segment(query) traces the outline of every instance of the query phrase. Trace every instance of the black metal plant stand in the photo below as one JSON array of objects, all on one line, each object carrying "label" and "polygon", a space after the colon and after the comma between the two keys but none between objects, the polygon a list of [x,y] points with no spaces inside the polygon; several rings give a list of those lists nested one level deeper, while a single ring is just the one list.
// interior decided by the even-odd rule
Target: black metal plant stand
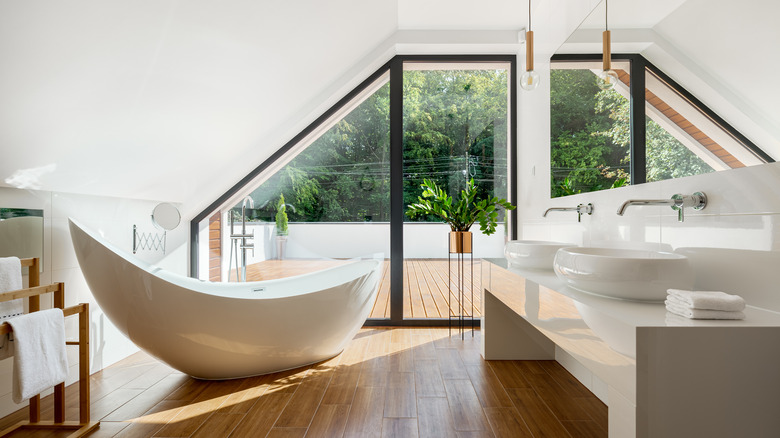
[{"label": "black metal plant stand", "polygon": [[[472,232],[450,232],[448,256],[448,322],[449,334],[451,337],[453,318],[457,321],[459,331],[463,340],[464,338],[464,330],[470,318],[472,337],[474,336],[474,298],[473,300],[474,269],[472,245]],[[454,314],[451,303],[452,295],[452,270],[453,254],[455,254],[455,262],[457,270],[456,284],[458,289],[458,303],[457,314]],[[466,313],[466,307],[464,303],[464,299],[466,295],[465,279],[466,257],[467,253],[469,260],[469,268],[470,281],[469,285],[471,313]]]}]

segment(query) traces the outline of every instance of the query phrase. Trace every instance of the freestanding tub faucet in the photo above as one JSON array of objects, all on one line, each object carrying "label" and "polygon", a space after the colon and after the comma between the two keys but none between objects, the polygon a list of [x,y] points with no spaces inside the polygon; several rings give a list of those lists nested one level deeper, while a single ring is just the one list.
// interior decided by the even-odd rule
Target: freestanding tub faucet
[{"label": "freestanding tub faucet", "polygon": [[[246,234],[246,207],[248,202],[250,209],[254,209],[254,201],[250,196],[246,196],[243,200],[241,210],[242,221],[240,233],[234,233],[234,216],[232,212],[230,214],[230,227],[231,253],[229,258],[230,262],[228,270],[228,277],[232,269],[233,259],[235,253],[236,271],[236,279],[240,282],[246,282],[246,263],[247,259],[246,254],[247,249],[251,250],[254,256],[254,243],[246,241],[254,239],[254,232]],[[241,258],[239,261],[239,251],[241,254]]]},{"label": "freestanding tub faucet", "polygon": [[586,205],[584,204],[580,204],[575,207],[555,207],[549,208],[544,212],[543,217],[546,217],[549,212],[554,211],[576,211],[578,215],[578,222],[581,222],[581,214],[586,213],[590,216],[593,212],[593,206],[591,202]]},{"label": "freestanding tub faucet", "polygon": [[250,209],[254,209],[254,202],[251,196],[246,196],[242,203],[242,222],[241,243],[240,247],[242,254],[241,281],[246,282],[247,255],[246,257],[247,248],[251,250],[254,257],[254,243],[247,242],[247,239],[254,239],[254,233],[247,235],[246,230],[246,206],[249,202]]},{"label": "freestanding tub faucet", "polygon": [[707,204],[707,196],[702,192],[696,192],[692,195],[687,195],[675,194],[670,199],[642,200],[627,200],[617,209],[617,214],[622,216],[627,208],[632,205],[645,206],[650,205],[669,206],[678,212],[678,222],[684,222],[684,207],[693,207],[694,210],[701,210],[705,208]]}]

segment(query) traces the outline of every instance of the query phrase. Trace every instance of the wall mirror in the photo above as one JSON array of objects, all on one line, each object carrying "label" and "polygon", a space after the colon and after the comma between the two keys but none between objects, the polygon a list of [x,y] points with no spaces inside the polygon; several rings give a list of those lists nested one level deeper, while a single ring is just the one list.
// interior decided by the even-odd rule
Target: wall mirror
[{"label": "wall mirror", "polygon": [[[761,44],[780,39],[780,33],[771,22],[764,7],[750,7],[752,1],[737,6],[724,0],[661,0],[655,3],[636,0],[611,0],[600,4],[556,52],[551,61],[551,196],[555,197],[733,169],[774,162],[780,148],[780,113],[772,101],[773,73],[780,65],[774,58],[762,55]],[[598,75],[602,70],[602,34],[607,24],[612,34],[612,68],[620,78],[612,89],[603,90],[598,87]],[[768,36],[754,30],[767,28]],[[733,30],[722,32],[726,24]]]},{"label": "wall mirror", "polygon": [[181,218],[180,212],[178,210],[175,206],[169,203],[160,203],[153,209],[152,216],[152,221],[157,228],[166,231],[170,231],[174,229],[179,225]]},{"label": "wall mirror", "polygon": [[43,260],[44,221],[43,210],[18,208],[8,208],[0,207],[0,257],[11,257],[28,258],[37,257]]}]

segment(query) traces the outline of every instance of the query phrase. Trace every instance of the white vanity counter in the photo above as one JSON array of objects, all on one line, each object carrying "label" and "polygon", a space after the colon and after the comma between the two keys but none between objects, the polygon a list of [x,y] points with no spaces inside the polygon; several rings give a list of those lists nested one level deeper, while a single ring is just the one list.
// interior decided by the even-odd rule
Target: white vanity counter
[{"label": "white vanity counter", "polygon": [[618,437],[727,436],[780,436],[780,313],[747,306],[745,320],[691,320],[667,313],[662,303],[643,303],[606,298],[578,291],[567,286],[550,271],[521,270],[508,266],[506,259],[487,259],[482,264],[483,298],[483,354],[486,359],[555,359],[555,344],[609,386],[610,435]]}]

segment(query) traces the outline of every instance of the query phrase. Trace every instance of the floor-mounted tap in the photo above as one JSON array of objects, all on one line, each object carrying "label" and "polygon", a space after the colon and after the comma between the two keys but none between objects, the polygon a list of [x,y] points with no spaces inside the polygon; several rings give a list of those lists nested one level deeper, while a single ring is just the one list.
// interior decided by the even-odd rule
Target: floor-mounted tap
[{"label": "floor-mounted tap", "polygon": [[707,204],[707,198],[705,194],[701,192],[696,192],[692,195],[687,195],[675,194],[669,199],[643,200],[627,200],[617,209],[617,214],[622,216],[627,208],[634,205],[643,206],[653,205],[664,206],[669,206],[678,212],[678,222],[684,222],[684,207],[691,207],[695,210],[701,210],[705,208]]},{"label": "floor-mounted tap", "polygon": [[247,235],[246,230],[246,206],[248,202],[251,210],[254,208],[254,201],[250,196],[246,196],[242,203],[242,231],[240,248],[242,253],[241,281],[246,282],[246,253],[248,249],[252,249],[252,254],[254,257],[254,243],[247,243],[247,239],[253,239],[254,233]]},{"label": "floor-mounted tap", "polygon": [[573,211],[577,212],[578,216],[578,222],[581,222],[581,215],[585,213],[589,215],[593,214],[593,206],[591,202],[586,205],[584,204],[580,204],[575,207],[555,207],[549,208],[544,212],[543,217],[546,217],[549,212],[554,211]]},{"label": "floor-mounted tap", "polygon": [[[254,208],[254,201],[250,196],[246,196],[243,200],[241,211],[241,233],[234,233],[234,224],[235,220],[232,210],[230,214],[230,230],[231,248],[230,263],[228,271],[228,276],[232,269],[233,257],[235,253],[236,271],[236,275],[237,281],[246,282],[246,267],[247,263],[246,251],[251,249],[254,256],[254,243],[246,241],[254,238],[254,232],[247,234],[246,229],[246,207],[248,202],[250,210]],[[239,261],[239,251],[241,254],[241,258]]]}]

